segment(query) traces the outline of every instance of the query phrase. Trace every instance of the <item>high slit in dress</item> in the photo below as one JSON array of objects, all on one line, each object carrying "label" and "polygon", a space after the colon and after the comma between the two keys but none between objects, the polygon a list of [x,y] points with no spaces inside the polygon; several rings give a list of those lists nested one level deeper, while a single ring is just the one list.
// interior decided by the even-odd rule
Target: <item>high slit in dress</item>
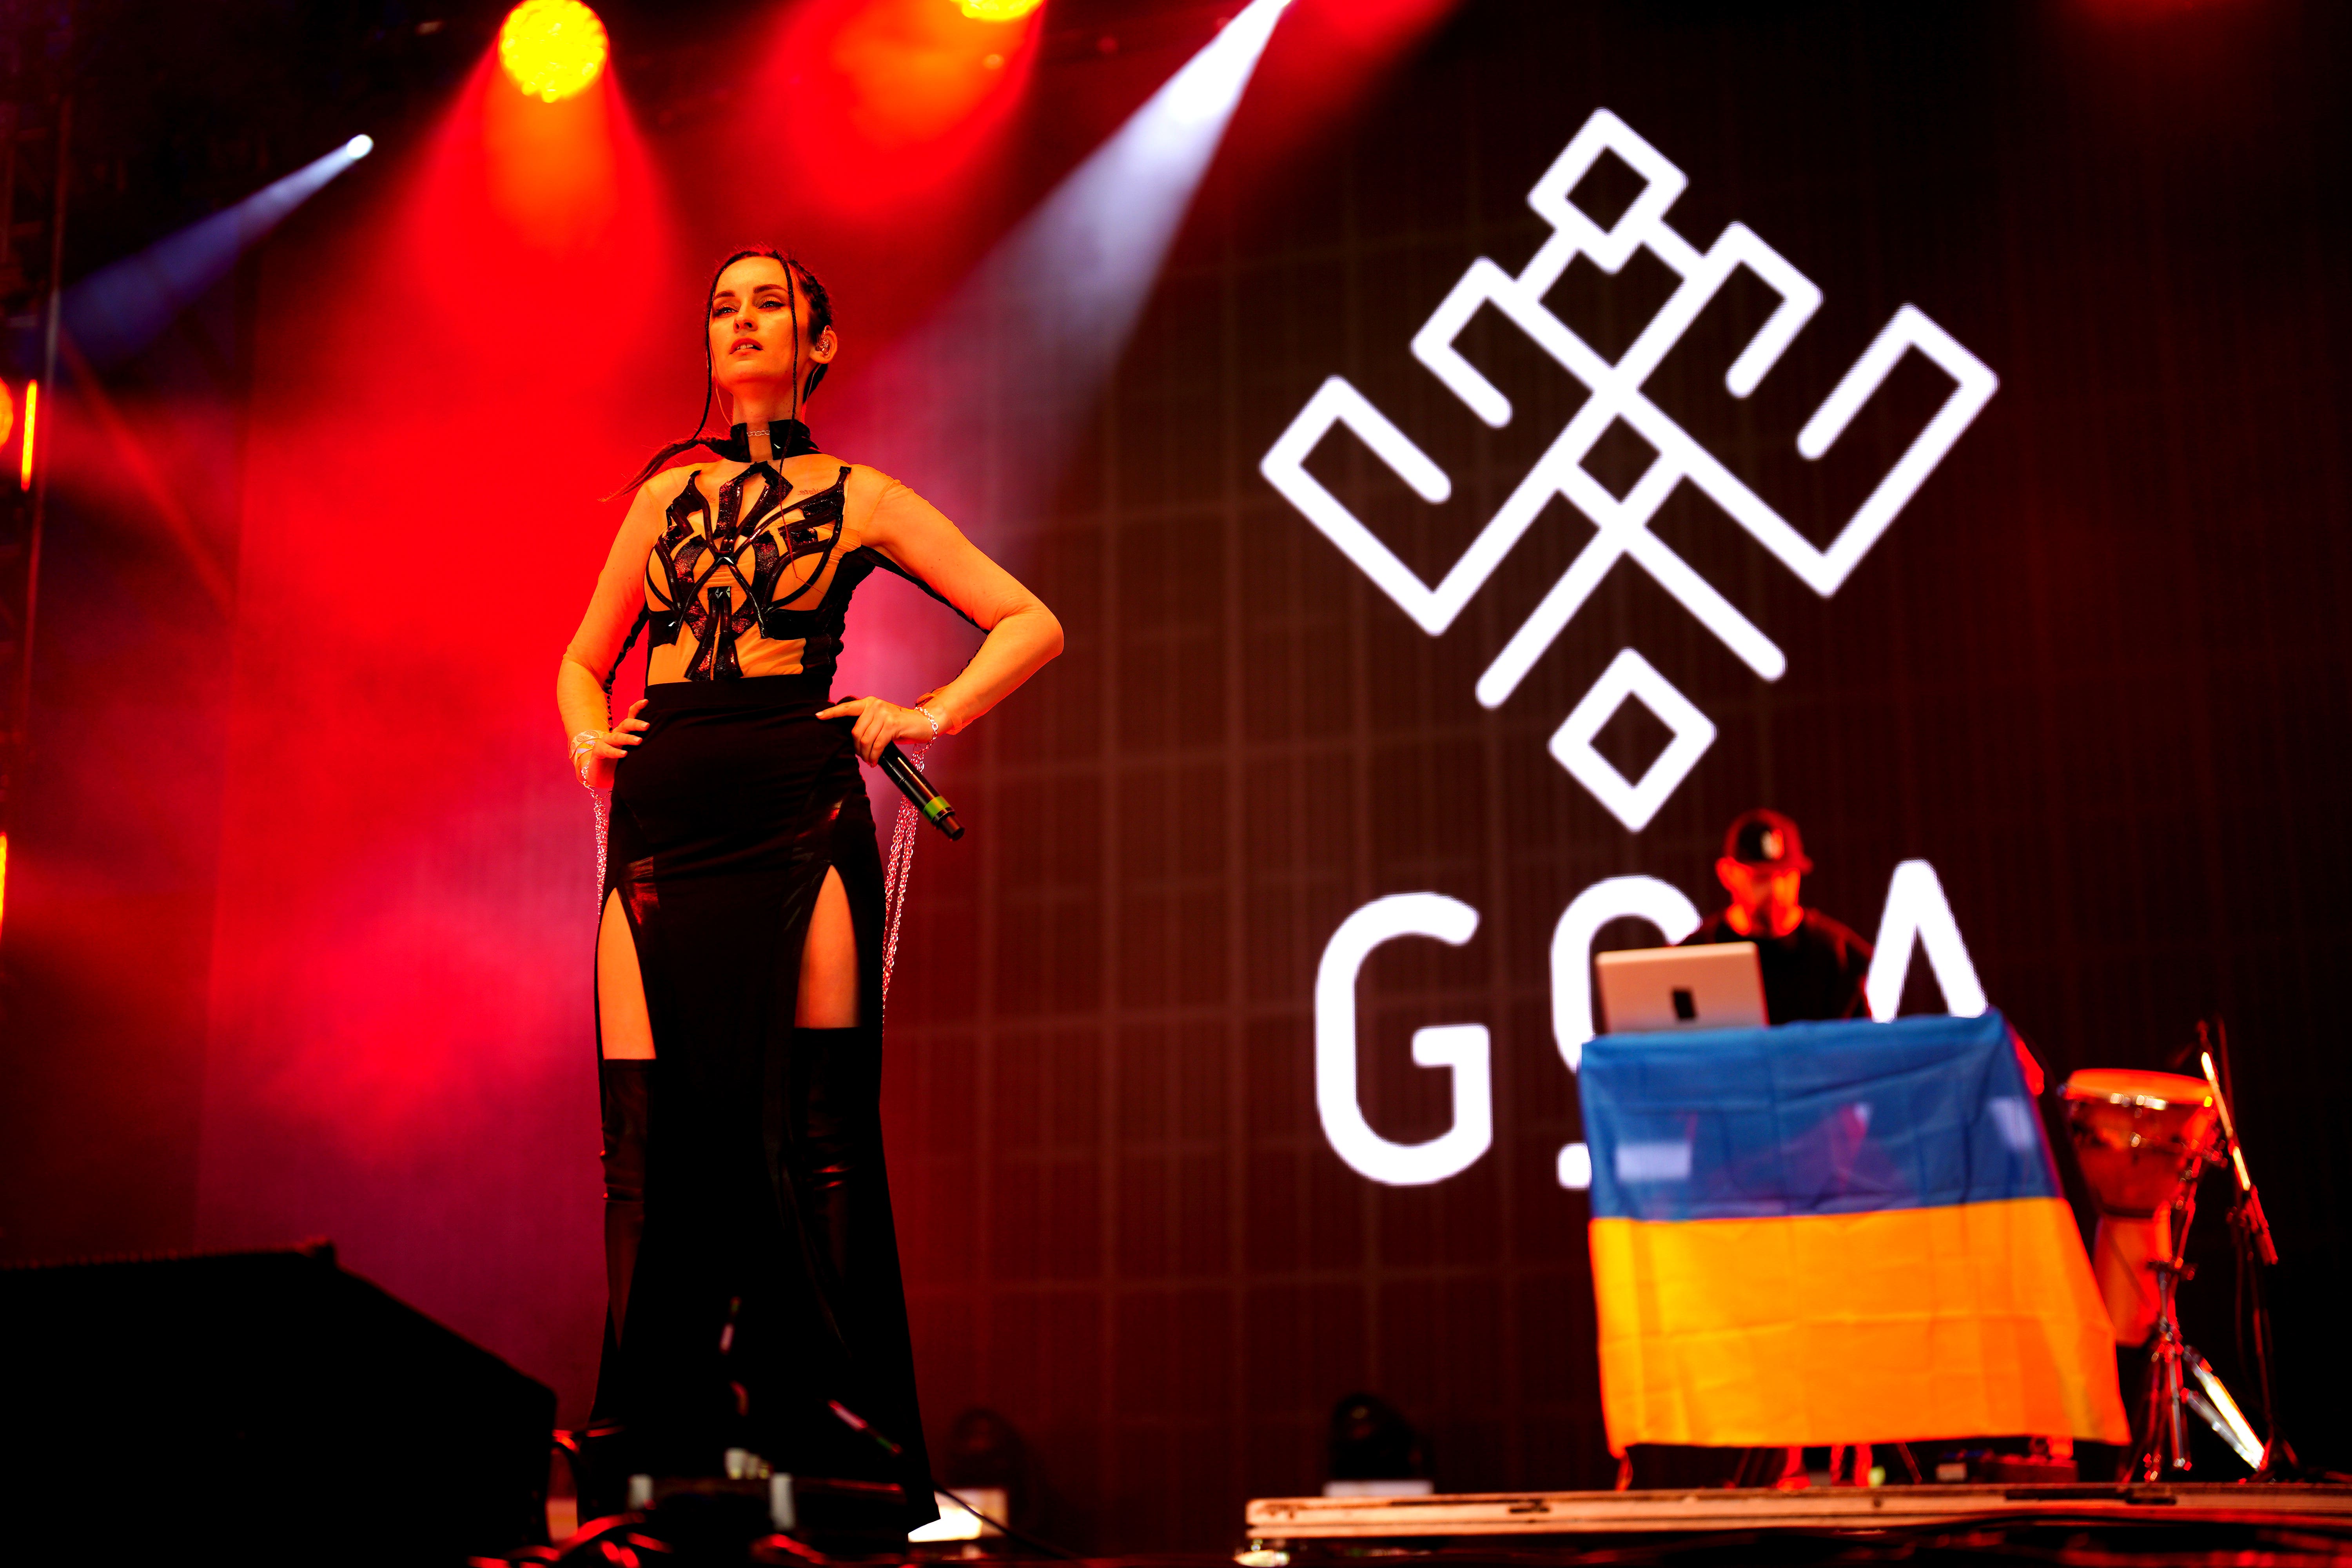
[{"label": "high slit in dress", "polygon": [[[617,896],[638,963],[656,1058],[649,1064],[600,1063],[610,1126],[617,1073],[644,1071],[643,1230],[633,1258],[614,1257],[614,1310],[608,1313],[594,1415],[616,1433],[627,1473],[712,1474],[730,1447],[758,1452],[778,1471],[898,1482],[910,1524],[935,1517],[880,1131],[883,885],[874,825],[846,722],[823,721],[849,596],[874,568],[900,569],[869,548],[835,553],[848,468],[824,490],[777,509],[784,487],[767,463],[721,486],[716,518],[694,479],[681,490],[646,565],[649,648],[694,638],[688,679],[649,685],[641,742],[615,766],[602,910]],[[795,1029],[801,960],[811,915],[827,869],[840,873],[856,937],[859,1022],[854,1029]],[[744,677],[736,666],[735,641],[756,626],[765,637],[803,639],[803,673]],[[833,1413],[837,1401],[903,1449],[897,1458]],[[738,517],[746,480],[767,481],[750,516]],[[818,556],[803,583],[783,568]],[[822,584],[816,605],[793,605]]]}]

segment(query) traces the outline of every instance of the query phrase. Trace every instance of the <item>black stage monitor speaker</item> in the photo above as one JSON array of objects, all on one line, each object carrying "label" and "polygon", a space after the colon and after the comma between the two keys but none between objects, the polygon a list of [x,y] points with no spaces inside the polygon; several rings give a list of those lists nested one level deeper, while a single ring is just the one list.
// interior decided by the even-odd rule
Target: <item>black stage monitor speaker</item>
[{"label": "black stage monitor speaker", "polygon": [[331,1245],[299,1248],[0,1268],[0,1472],[11,1482],[13,1526],[0,1526],[0,1557],[29,1530],[55,1543],[73,1542],[76,1562],[278,1561],[450,1563],[544,1540],[544,1497],[555,1408],[553,1391],[337,1265]]}]

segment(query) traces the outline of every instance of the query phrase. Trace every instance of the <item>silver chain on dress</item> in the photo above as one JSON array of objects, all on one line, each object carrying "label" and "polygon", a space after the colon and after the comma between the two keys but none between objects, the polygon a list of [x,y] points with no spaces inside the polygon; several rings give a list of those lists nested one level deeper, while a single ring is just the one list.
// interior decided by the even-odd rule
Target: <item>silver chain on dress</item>
[{"label": "silver chain on dress", "polygon": [[591,787],[589,791],[592,798],[595,826],[597,918],[600,925],[603,918],[604,890],[606,878],[611,805],[611,790]]},{"label": "silver chain on dress", "polygon": [[[883,945],[882,990],[885,1009],[895,964],[908,877],[910,872],[912,851],[921,826],[921,816],[911,801],[901,795],[889,853],[885,868],[886,930]],[[928,745],[909,745],[901,748],[917,767],[920,769],[929,749]]]}]

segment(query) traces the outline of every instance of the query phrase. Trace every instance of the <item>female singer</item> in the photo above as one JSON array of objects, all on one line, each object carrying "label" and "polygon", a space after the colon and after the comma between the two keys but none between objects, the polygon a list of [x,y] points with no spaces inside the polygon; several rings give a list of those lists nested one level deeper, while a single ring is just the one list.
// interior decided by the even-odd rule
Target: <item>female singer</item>
[{"label": "female singer", "polygon": [[[805,267],[774,249],[730,256],[707,291],[707,403],[724,398],[730,437],[677,442],[649,461],[559,673],[558,700],[582,782],[613,793],[596,963],[609,1304],[595,1416],[614,1436],[599,1473],[714,1474],[730,1447],[761,1455],[777,1471],[899,1482],[911,1524],[934,1516],[879,1131],[883,893],[874,826],[856,760],[966,729],[1062,649],[1062,629],[1045,605],[915,493],[887,476],[819,451],[800,416],[838,351],[827,292]],[[961,674],[907,707],[869,696],[834,702],[829,692],[852,592],[877,566],[913,580],[988,634]],[[638,630],[648,633],[646,697],[614,724],[605,693]],[[661,468],[695,445],[718,460]],[[862,1436],[829,1407],[837,1403],[872,1428]]]}]

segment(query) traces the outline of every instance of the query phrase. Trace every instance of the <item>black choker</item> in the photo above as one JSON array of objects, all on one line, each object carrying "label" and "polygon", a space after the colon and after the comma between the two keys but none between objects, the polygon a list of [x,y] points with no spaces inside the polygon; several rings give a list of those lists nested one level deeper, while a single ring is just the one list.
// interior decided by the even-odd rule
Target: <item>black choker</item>
[{"label": "black choker", "polygon": [[[769,422],[770,461],[816,453],[820,450],[806,426],[798,420],[785,419]],[[737,423],[724,440],[707,438],[701,443],[724,460],[751,462],[752,458],[748,424]]]}]

